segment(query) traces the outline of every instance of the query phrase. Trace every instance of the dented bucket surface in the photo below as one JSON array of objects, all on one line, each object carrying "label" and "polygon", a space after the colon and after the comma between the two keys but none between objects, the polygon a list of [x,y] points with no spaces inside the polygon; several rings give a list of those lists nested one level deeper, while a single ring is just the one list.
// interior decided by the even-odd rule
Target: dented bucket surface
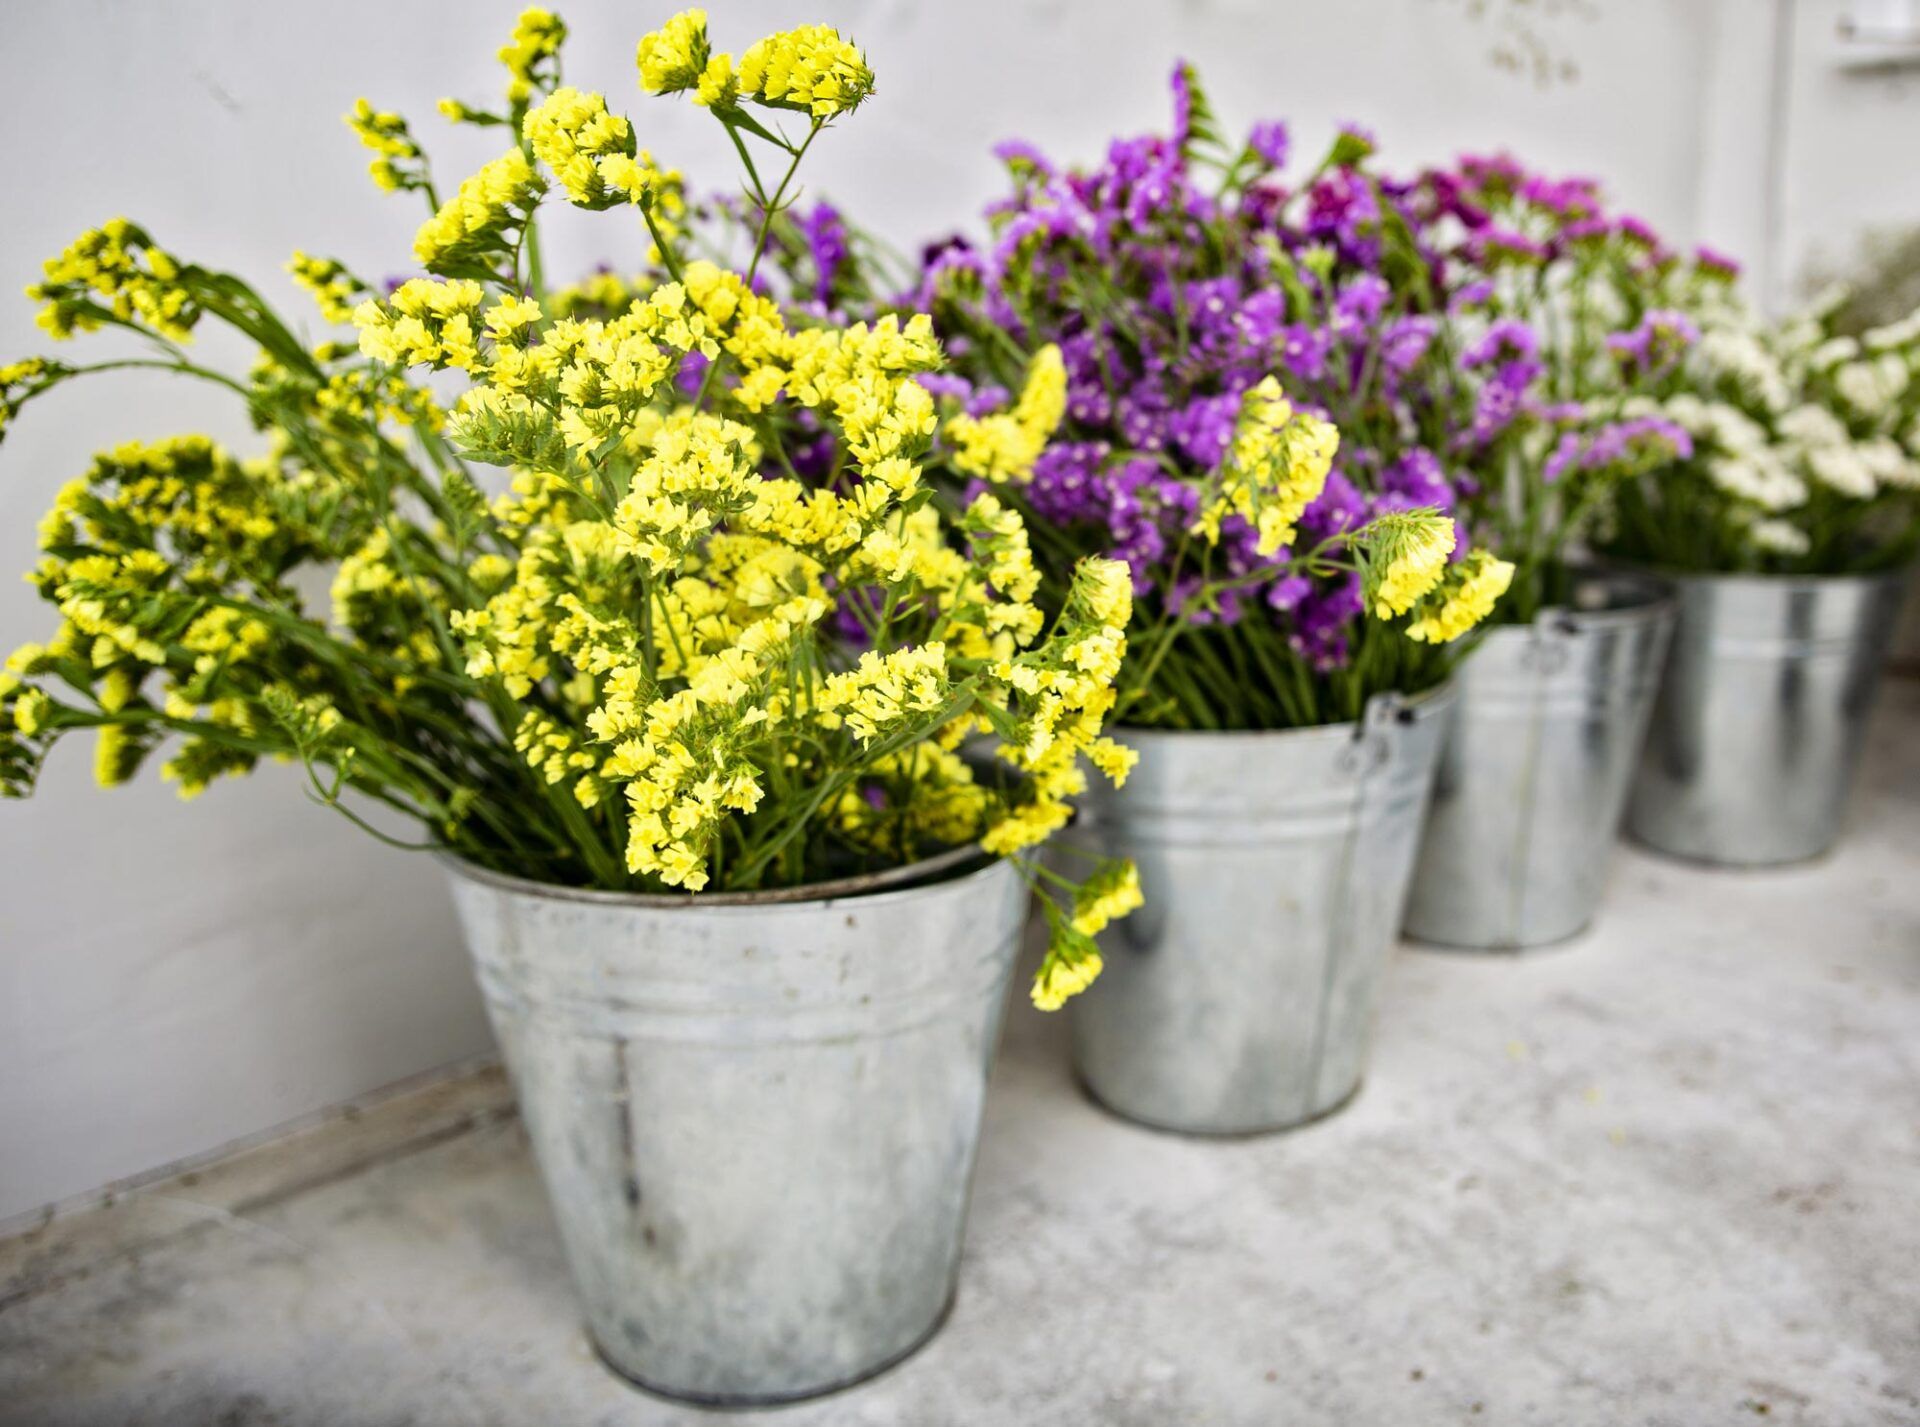
[{"label": "dented bucket surface", "polygon": [[903,885],[791,900],[792,893],[643,897],[546,887],[449,861],[454,896],[595,1345],[611,1367],[645,1388],[691,1401],[743,1405],[793,1400],[857,1382],[909,1354],[937,1329],[952,1299],[989,1065],[997,1043],[1026,905],[1026,888],[1015,866],[975,858],[967,870]]},{"label": "dented bucket surface", "polygon": [[1754,866],[1805,861],[1831,849],[1839,833],[1889,643],[1908,581],[1905,571],[1866,577],[1697,576],[1676,578],[1680,608],[1671,653],[1629,805],[1628,830],[1635,839],[1660,852],[1717,865]]},{"label": "dented bucket surface", "polygon": [[1120,1116],[1157,1128],[1200,1134],[1233,1134],[1284,1129],[1318,1117],[1348,1100],[1361,1081],[1381,984],[1398,927],[1450,692],[1441,690],[1410,701],[1393,694],[1374,699],[1360,723],[1269,732],[1122,732],[1141,757],[1124,788],[1090,794],[1085,806],[1090,836],[1106,853],[1135,859],[1146,905],[1101,934],[1105,972],[1072,1006],[1076,1069],[1091,1097]]},{"label": "dented bucket surface", "polygon": [[1532,624],[1493,628],[1463,664],[1408,905],[1406,935],[1426,943],[1471,950],[1514,950],[1560,942],[1584,930],[1596,915],[1659,679],[1673,620],[1673,591],[1666,583],[1635,574],[1577,574],[1567,608],[1546,609]]}]

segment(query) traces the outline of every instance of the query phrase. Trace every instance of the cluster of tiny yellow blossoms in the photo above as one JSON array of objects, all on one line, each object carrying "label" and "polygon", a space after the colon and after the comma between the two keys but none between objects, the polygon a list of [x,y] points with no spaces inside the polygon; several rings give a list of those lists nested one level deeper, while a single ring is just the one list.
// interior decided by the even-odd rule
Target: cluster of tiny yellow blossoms
[{"label": "cluster of tiny yellow blossoms", "polygon": [[[283,566],[311,551],[311,535],[293,523],[303,502],[320,495],[313,483],[263,463],[236,463],[205,437],[189,436],[153,443],[128,443],[97,457],[88,475],[67,484],[41,524],[39,541],[46,556],[31,578],[63,618],[52,640],[18,648],[5,663],[9,682],[54,671],[70,684],[90,684],[102,713],[171,720],[170,727],[250,737],[258,718],[252,701],[223,692],[273,649],[270,628],[260,619],[210,597],[241,582],[271,591]],[[162,770],[189,797],[215,777],[251,767],[254,755],[196,731]],[[164,725],[128,725],[98,722],[97,775],[105,785],[126,781]],[[44,731],[55,707],[43,691],[25,688],[15,699],[14,723],[21,733]],[[158,675],[157,707],[142,691]]]},{"label": "cluster of tiny yellow blossoms", "polygon": [[809,25],[766,37],[745,50],[736,67],[731,55],[711,50],[705,11],[691,10],[680,13],[640,42],[636,56],[642,88],[659,95],[692,91],[698,104],[722,112],[732,109],[743,99],[771,107],[800,111],[819,121],[850,113],[872,93],[875,79],[860,49],[826,25]]},{"label": "cluster of tiny yellow blossoms", "polygon": [[[654,232],[669,243],[677,235],[684,208],[683,181],[679,172],[659,169],[648,150],[637,150],[629,120],[608,110],[603,96],[566,87],[559,89],[527,113],[522,130],[536,157],[554,173],[572,204],[595,210],[621,203],[639,204],[649,216]],[[653,251],[649,258],[658,261],[660,253]]]},{"label": "cluster of tiny yellow blossoms", "polygon": [[75,332],[94,330],[111,320],[145,327],[171,341],[187,343],[201,312],[190,291],[181,283],[181,265],[126,218],[117,218],[82,234],[60,254],[44,263],[44,281],[27,289],[28,298],[45,303],[37,318],[38,325],[56,339],[70,338]]},{"label": "cluster of tiny yellow blossoms", "polygon": [[547,79],[567,34],[566,24],[550,11],[535,7],[521,12],[510,40],[498,52],[497,57],[509,73],[507,96],[512,104],[523,104]]},{"label": "cluster of tiny yellow blossoms", "polygon": [[[598,711],[602,736],[618,740],[603,770],[609,780],[625,783],[630,812],[626,858],[629,871],[656,875],[669,884],[696,891],[708,884],[710,844],[728,812],[752,813],[765,795],[755,759],[749,756],[762,726],[773,722],[768,695],[773,679],[789,664],[797,642],[827,611],[824,602],[802,597],[783,604],[745,628],[735,642],[706,661],[678,693],[643,704],[618,687]],[[628,677],[637,689],[641,671],[631,671]]]},{"label": "cluster of tiny yellow blossoms", "polygon": [[468,262],[482,262],[496,253],[510,231],[516,230],[536,205],[545,186],[521,148],[515,147],[488,163],[464,180],[454,195],[415,234],[414,255],[427,269],[440,272]]},{"label": "cluster of tiny yellow blossoms", "polygon": [[[636,58],[641,87],[649,93],[664,95],[683,92],[699,85],[713,57],[708,36],[705,11],[689,10],[674,15],[657,30],[643,37],[638,43]],[[724,55],[719,57],[731,74],[730,62]]]},{"label": "cluster of tiny yellow blossoms", "polygon": [[873,92],[874,78],[860,49],[827,25],[806,25],[759,40],[742,55],[737,75],[741,90],[765,104],[796,109],[821,119],[851,112]]},{"label": "cluster of tiny yellow blossoms", "polygon": [[1070,919],[1048,907],[1050,935],[1048,951],[1032,988],[1031,999],[1037,1008],[1049,1011],[1059,1009],[1068,999],[1086,989],[1101,973],[1104,963],[1094,938],[1099,932],[1144,904],[1136,867],[1130,862],[1110,862],[1099,868],[1076,889]]},{"label": "cluster of tiny yellow blossoms", "polygon": [[1486,618],[1510,585],[1516,567],[1484,550],[1473,550],[1460,561],[1449,566],[1441,581],[1416,605],[1406,633],[1414,642],[1452,643]]},{"label": "cluster of tiny yellow blossoms", "polygon": [[825,678],[815,701],[828,727],[845,726],[860,743],[868,744],[943,708],[951,688],[944,643],[933,642],[880,654],[868,649],[853,669]]},{"label": "cluster of tiny yellow blossoms", "polygon": [[945,432],[952,445],[951,463],[958,472],[992,481],[1023,483],[1031,478],[1035,463],[1060,424],[1066,412],[1067,381],[1064,363],[1058,347],[1048,344],[1034,355],[1019,399],[1012,411],[976,417],[960,413],[947,422]]},{"label": "cluster of tiny yellow blossoms", "polygon": [[345,121],[366,148],[375,154],[369,165],[369,173],[380,188],[390,192],[419,185],[423,156],[403,116],[390,111],[377,110],[362,96],[345,116]]},{"label": "cluster of tiny yellow blossoms", "polygon": [[58,378],[65,370],[43,358],[34,357],[0,365],[0,437],[4,436],[8,425],[18,406],[25,398]]},{"label": "cluster of tiny yellow blossoms", "polygon": [[1092,939],[1067,928],[1064,936],[1057,925],[1051,928],[1054,934],[1050,941],[1049,952],[1037,974],[1031,993],[1031,999],[1037,1010],[1052,1011],[1060,1009],[1074,996],[1087,989],[1098,977],[1104,968],[1103,959]]},{"label": "cluster of tiny yellow blossoms", "polygon": [[354,308],[368,290],[347,272],[343,265],[331,259],[313,257],[297,250],[287,266],[295,281],[312,295],[324,319],[331,323],[344,323],[351,320]]},{"label": "cluster of tiny yellow blossoms", "polygon": [[1222,521],[1229,515],[1238,515],[1256,529],[1258,553],[1268,557],[1293,544],[1300,516],[1322,494],[1340,438],[1336,427],[1317,416],[1296,412],[1271,375],[1247,392],[1229,451],[1213,478],[1213,489],[1206,494],[1194,530],[1212,542],[1219,540]]},{"label": "cluster of tiny yellow blossoms", "polygon": [[1138,755],[1101,734],[1115,700],[1114,687],[1127,647],[1126,630],[1131,614],[1131,577],[1123,563],[1090,557],[1080,563],[1054,638],[1040,649],[998,664],[994,673],[1021,696],[1018,732],[1000,748],[1000,756],[1028,776],[1033,797],[988,831],[981,844],[990,852],[1010,853],[1041,843],[1066,824],[1072,813],[1070,800],[1086,790],[1079,759],[1082,753],[1116,785],[1123,783]]},{"label": "cluster of tiny yellow blossoms", "polygon": [[1454,521],[1429,510],[1390,513],[1375,520],[1366,529],[1364,594],[1366,602],[1379,619],[1390,619],[1408,612],[1441,583],[1457,543]]}]

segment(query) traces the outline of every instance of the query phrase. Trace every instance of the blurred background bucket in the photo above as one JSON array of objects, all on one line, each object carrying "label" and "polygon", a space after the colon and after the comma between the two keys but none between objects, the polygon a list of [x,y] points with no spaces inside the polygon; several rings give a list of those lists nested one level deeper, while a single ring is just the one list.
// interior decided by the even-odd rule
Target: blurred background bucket
[{"label": "blurred background bucket", "polygon": [[1106,971],[1072,1006],[1076,1069],[1086,1089],[1103,1107],[1149,1126],[1192,1133],[1227,1134],[1283,1129],[1322,1115],[1352,1096],[1362,1078],[1380,985],[1400,921],[1450,690],[1412,698],[1378,696],[1358,723],[1283,731],[1237,732],[1122,731],[1141,759],[1122,790],[1102,789],[1085,802],[1089,833],[1104,852],[1136,860],[1147,904],[1100,937]]},{"label": "blurred background bucket", "polygon": [[1597,910],[1673,624],[1672,587],[1646,575],[1577,571],[1567,607],[1544,610],[1532,624],[1492,628],[1457,673],[1458,696],[1446,736],[1408,906],[1405,933],[1423,942],[1475,950],[1517,950],[1561,941],[1585,929]]},{"label": "blurred background bucket", "polygon": [[1836,842],[1890,640],[1908,580],[1905,570],[1867,577],[1702,576],[1678,578],[1678,623],[1629,808],[1628,829],[1634,838],[1660,852],[1721,865],[1754,866],[1807,860],[1825,852]]}]

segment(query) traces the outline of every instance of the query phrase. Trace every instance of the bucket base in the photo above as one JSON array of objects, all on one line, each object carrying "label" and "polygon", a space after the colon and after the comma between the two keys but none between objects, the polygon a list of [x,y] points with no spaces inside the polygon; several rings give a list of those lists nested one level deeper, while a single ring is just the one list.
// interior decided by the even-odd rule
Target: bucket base
[{"label": "bucket base", "polygon": [[1200,1140],[1227,1141],[1259,1138],[1305,1128],[1340,1113],[1356,1099],[1364,1087],[1364,1077],[1333,1104],[1305,1116],[1275,1123],[1239,1128],[1209,1128],[1158,1121],[1123,1110],[1103,1099],[1082,1074],[1075,1070],[1074,1081],[1088,1102],[1104,1113],[1124,1122],[1153,1132]]},{"label": "bucket base", "polygon": [[1454,955],[1522,956],[1530,953],[1566,949],[1586,935],[1592,928],[1595,919],[1591,918],[1570,932],[1538,940],[1486,942],[1449,941],[1436,936],[1419,933],[1410,928],[1402,930],[1404,941],[1419,950]]},{"label": "bucket base", "polygon": [[1636,832],[1629,826],[1625,831],[1626,840],[1634,847],[1664,859],[1700,868],[1726,872],[1768,871],[1812,866],[1830,857],[1837,847],[1837,841],[1812,852],[1757,859],[1733,859],[1714,857],[1707,854],[1675,850],[1659,844]]},{"label": "bucket base", "polygon": [[771,1408],[821,1398],[862,1385],[895,1368],[919,1352],[937,1336],[950,1317],[957,1298],[957,1291],[949,1294],[929,1328],[905,1348],[871,1368],[831,1382],[786,1393],[712,1394],[677,1390],[653,1382],[619,1365],[590,1330],[586,1334],[597,1358],[608,1371],[632,1387],[665,1401],[718,1409],[742,1409]]}]

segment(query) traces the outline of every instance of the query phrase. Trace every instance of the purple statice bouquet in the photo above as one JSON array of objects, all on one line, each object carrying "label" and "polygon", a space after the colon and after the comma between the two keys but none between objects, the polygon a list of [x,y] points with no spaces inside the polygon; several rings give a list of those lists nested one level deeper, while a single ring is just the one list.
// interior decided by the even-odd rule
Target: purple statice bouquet
[{"label": "purple statice bouquet", "polygon": [[[1053,570],[1086,553],[1112,554],[1133,570],[1139,621],[1175,626],[1166,640],[1136,639],[1141,650],[1163,651],[1125,719],[1195,728],[1272,728],[1352,720],[1378,691],[1417,691],[1444,680],[1462,647],[1452,641],[1490,611],[1512,570],[1455,533],[1452,523],[1472,485],[1459,460],[1483,385],[1462,373],[1449,329],[1447,258],[1429,240],[1420,182],[1394,185],[1367,172],[1372,139],[1346,128],[1303,182],[1283,182],[1290,144],[1285,125],[1266,121],[1230,143],[1189,66],[1175,70],[1173,133],[1116,141],[1092,169],[1063,169],[1023,142],[1000,147],[1012,192],[989,210],[986,243],[954,239],[927,250],[917,286],[899,304],[932,313],[952,360],[951,398],[991,406],[1019,387],[1034,353],[1057,346],[1065,369],[1065,420],[1013,493]],[[1296,539],[1275,550],[1247,520],[1225,520],[1217,544],[1198,549],[1190,535],[1210,478],[1231,461],[1251,393],[1275,379],[1292,404],[1339,429],[1338,454],[1298,517]],[[1454,597],[1448,618],[1397,620],[1405,601],[1379,598],[1382,579],[1411,531]]]}]

